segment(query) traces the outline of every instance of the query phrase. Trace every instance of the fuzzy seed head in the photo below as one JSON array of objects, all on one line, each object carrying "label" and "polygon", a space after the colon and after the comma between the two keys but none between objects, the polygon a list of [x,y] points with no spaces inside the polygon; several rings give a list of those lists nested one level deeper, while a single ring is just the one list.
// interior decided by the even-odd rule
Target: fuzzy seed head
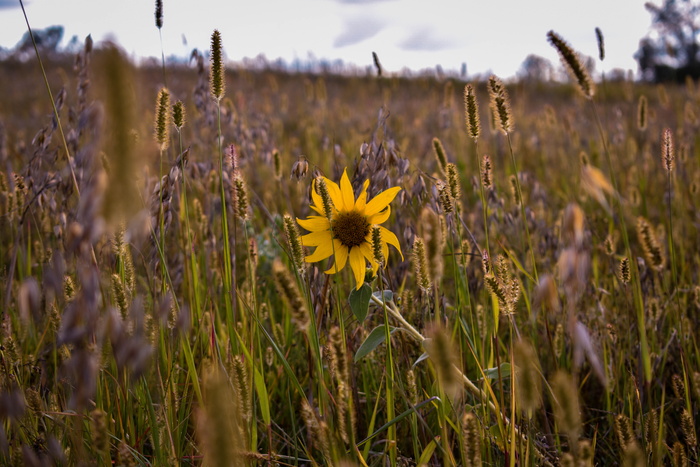
[{"label": "fuzzy seed head", "polygon": [[496,117],[496,122],[499,128],[505,133],[510,133],[513,129],[513,125],[509,100],[508,92],[501,80],[494,75],[491,75],[488,81],[488,87],[490,99],[490,104],[493,112]]},{"label": "fuzzy seed head", "polygon": [[249,205],[247,192],[244,181],[238,171],[233,178],[233,182],[235,205],[235,214],[240,220],[245,221],[249,219]]},{"label": "fuzzy seed head", "polygon": [[225,80],[223,58],[222,41],[220,32],[218,30],[214,30],[211,40],[211,58],[210,81],[210,93],[215,100],[220,101],[224,97],[225,89]]},{"label": "fuzzy seed head", "polygon": [[474,89],[471,84],[466,84],[464,92],[465,116],[467,131],[468,134],[472,139],[477,140],[480,133],[480,123],[478,107]]},{"label": "fuzzy seed head", "polygon": [[484,154],[481,164],[481,182],[485,190],[493,190],[492,164],[490,156],[488,154]]},{"label": "fuzzy seed head", "polygon": [[375,67],[377,71],[377,75],[380,77],[382,76],[382,72],[383,72],[381,64],[378,57],[377,53],[373,51],[372,53],[373,61]]},{"label": "fuzzy seed head", "polygon": [[416,237],[414,241],[412,258],[413,260],[416,279],[419,286],[424,292],[429,292],[432,286],[431,280],[429,276],[429,270],[426,252],[425,244],[422,238]]},{"label": "fuzzy seed head", "polygon": [[637,121],[637,128],[641,131],[645,131],[647,127],[648,115],[648,104],[647,99],[645,95],[641,95],[638,102]]},{"label": "fuzzy seed head", "polygon": [[605,58],[605,50],[604,37],[602,32],[600,28],[596,26],[595,30],[597,41],[599,52],[599,58],[602,62]]},{"label": "fuzzy seed head", "polygon": [[638,217],[636,226],[639,239],[644,255],[648,265],[652,270],[659,271],[663,270],[666,260],[665,255],[659,242],[657,236],[652,227],[646,219],[640,216]]},{"label": "fuzzy seed head", "polygon": [[441,142],[437,137],[433,137],[432,143],[436,159],[438,163],[440,169],[443,174],[446,174],[447,159],[444,147]]},{"label": "fuzzy seed head", "polygon": [[578,53],[573,50],[563,38],[553,31],[549,31],[547,34],[548,41],[555,47],[562,61],[570,75],[577,81],[580,90],[584,97],[591,99],[595,93],[595,86],[587,70],[583,65]]},{"label": "fuzzy seed head", "polygon": [[674,162],[675,158],[673,140],[671,129],[667,128],[663,130],[662,141],[662,158],[664,167],[668,173],[672,172],[674,167]]},{"label": "fuzzy seed head", "polygon": [[628,257],[623,257],[619,264],[619,271],[618,269],[620,279],[623,284],[627,284],[630,282],[631,276],[630,266]]},{"label": "fuzzy seed head", "polygon": [[315,179],[315,183],[317,191],[321,198],[323,207],[324,214],[329,220],[332,219],[332,200],[330,196],[328,188],[324,177],[319,176]]},{"label": "fuzzy seed head", "polygon": [[161,152],[168,148],[169,144],[170,116],[170,94],[168,90],[163,87],[159,92],[157,99],[156,110],[155,135],[156,140],[159,145]]},{"label": "fuzzy seed head", "polygon": [[465,467],[478,467],[482,466],[481,455],[481,441],[483,437],[480,428],[478,418],[471,412],[467,412],[462,419],[462,427],[464,439],[464,451]]},{"label": "fuzzy seed head", "polygon": [[581,419],[578,396],[578,389],[572,377],[563,371],[560,371],[555,374],[552,381],[554,414],[560,431],[566,433],[571,442],[577,442],[581,428]]},{"label": "fuzzy seed head", "polygon": [[306,263],[304,260],[304,252],[298,228],[296,223],[289,214],[285,214],[283,219],[284,223],[284,230],[290,250],[293,263],[299,274],[304,274],[306,270]]},{"label": "fuzzy seed head", "polygon": [[513,356],[516,369],[515,377],[516,387],[516,399],[519,409],[529,417],[531,417],[534,410],[538,409],[541,404],[541,398],[542,384],[537,353],[530,343],[524,340],[519,340],[516,344],[513,351]]},{"label": "fuzzy seed head", "polygon": [[453,163],[448,163],[446,166],[446,177],[450,195],[454,202],[458,204],[461,197],[461,188],[458,171],[456,165]]},{"label": "fuzzy seed head", "polygon": [[382,245],[381,232],[379,226],[373,226],[371,229],[371,247],[374,259],[380,266],[385,265],[385,259],[382,250]]},{"label": "fuzzy seed head", "polygon": [[173,106],[172,113],[173,123],[178,130],[181,130],[185,123],[186,119],[185,107],[182,101],[178,100]]},{"label": "fuzzy seed head", "polygon": [[273,263],[272,270],[275,284],[279,293],[288,303],[291,309],[291,314],[292,320],[300,332],[305,332],[309,325],[309,318],[303,297],[294,278],[281,261],[275,260]]},{"label": "fuzzy seed head", "polygon": [[161,29],[163,25],[163,1],[161,0],[156,0],[155,5],[155,23],[158,29]]}]

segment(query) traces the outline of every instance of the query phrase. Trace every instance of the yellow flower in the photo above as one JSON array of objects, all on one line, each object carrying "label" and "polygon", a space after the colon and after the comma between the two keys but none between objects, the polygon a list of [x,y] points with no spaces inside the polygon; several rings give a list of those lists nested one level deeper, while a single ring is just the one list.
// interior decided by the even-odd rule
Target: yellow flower
[{"label": "yellow flower", "polygon": [[335,255],[335,264],[324,273],[333,274],[341,271],[348,261],[355,277],[358,289],[363,285],[368,260],[374,273],[378,271],[379,265],[374,259],[371,246],[372,227],[376,225],[380,229],[382,250],[384,258],[388,257],[388,244],[394,246],[403,257],[398,240],[394,233],[378,225],[386,221],[391,214],[389,204],[402,188],[394,187],[380,193],[367,202],[367,191],[369,180],[365,181],[359,195],[356,200],[346,169],[340,181],[340,186],[323,176],[331,203],[330,218],[326,217],[322,197],[316,190],[316,182],[312,183],[312,209],[320,215],[298,220],[299,225],[312,233],[300,237],[304,246],[315,246],[317,250],[305,258],[305,262],[317,262]]}]

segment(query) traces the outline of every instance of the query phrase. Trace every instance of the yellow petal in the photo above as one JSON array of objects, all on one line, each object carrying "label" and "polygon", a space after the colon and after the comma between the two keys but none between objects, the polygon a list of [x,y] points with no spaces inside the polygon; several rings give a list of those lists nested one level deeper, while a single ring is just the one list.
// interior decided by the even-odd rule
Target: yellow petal
[{"label": "yellow petal", "polygon": [[401,189],[400,187],[393,187],[380,193],[367,203],[364,214],[368,216],[371,216],[378,213],[388,206],[389,204],[396,196]]},{"label": "yellow petal", "polygon": [[368,217],[368,222],[371,224],[381,224],[387,220],[390,216],[391,212],[390,206],[387,206],[387,208],[372,216]]},{"label": "yellow petal", "polygon": [[306,256],[305,261],[308,262],[316,262],[320,261],[329,257],[333,254],[333,246],[332,242],[326,242],[328,243],[323,243],[316,247],[316,249],[312,255]]},{"label": "yellow petal", "polygon": [[318,212],[323,215],[324,214],[323,209],[323,202],[321,197],[318,193],[316,189],[316,181],[315,178],[312,182],[311,195],[314,206],[310,206]]},{"label": "yellow petal", "polygon": [[330,243],[332,239],[331,233],[328,229],[324,231],[318,231],[307,234],[300,237],[303,246],[317,246],[327,242]]},{"label": "yellow petal", "polygon": [[365,208],[366,204],[367,193],[367,189],[369,185],[369,180],[365,180],[361,191],[356,201],[355,202],[355,210],[360,211],[360,212]]},{"label": "yellow petal", "polygon": [[344,205],[346,210],[353,210],[355,206],[355,202],[353,189],[351,183],[347,174],[347,167],[344,171],[340,181],[340,187]]},{"label": "yellow petal", "polygon": [[332,267],[325,271],[326,274],[333,274],[341,271],[344,267],[347,261],[348,255],[348,248],[342,244],[339,240],[335,239],[334,241],[335,255],[335,261]]},{"label": "yellow petal", "polygon": [[360,249],[354,246],[349,253],[349,258],[350,266],[354,274],[356,282],[356,289],[359,290],[364,283],[364,279],[366,266],[365,258]]},{"label": "yellow petal", "polygon": [[400,246],[398,239],[395,234],[382,226],[377,226],[380,230],[381,237],[382,241],[395,247],[401,255],[402,261],[404,258]]},{"label": "yellow petal", "polygon": [[319,216],[311,216],[307,219],[297,219],[298,224],[305,229],[312,232],[317,231],[330,230],[330,224],[329,220],[325,217]]},{"label": "yellow petal", "polygon": [[338,211],[342,211],[346,209],[344,205],[342,194],[340,189],[336,183],[324,177],[329,194],[332,202],[334,206]]},{"label": "yellow petal", "polygon": [[372,268],[373,273],[375,276],[380,265],[375,261],[371,246],[367,243],[362,243],[360,247],[364,257],[368,260]]}]

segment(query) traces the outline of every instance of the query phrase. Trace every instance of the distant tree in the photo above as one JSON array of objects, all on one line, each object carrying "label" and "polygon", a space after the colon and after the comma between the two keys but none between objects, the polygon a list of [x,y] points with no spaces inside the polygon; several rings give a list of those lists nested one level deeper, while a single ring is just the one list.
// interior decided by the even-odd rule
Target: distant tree
[{"label": "distant tree", "polygon": [[673,80],[682,81],[689,77],[696,80],[700,77],[700,44],[697,39],[700,32],[700,3],[692,0],[664,0],[660,6],[650,2],[645,3],[645,7],[652,16],[652,31],[650,35],[640,40],[639,48],[635,55],[638,62],[640,72],[644,80],[659,82]]},{"label": "distant tree", "polygon": [[[58,51],[58,46],[64,35],[64,28],[61,26],[51,26],[44,29],[33,30],[34,40],[40,53],[51,55],[55,55]],[[21,58],[25,57],[29,54],[34,54],[34,46],[29,32],[26,32],[18,43],[14,49],[13,54]]]},{"label": "distant tree", "polygon": [[518,75],[524,81],[538,82],[549,81],[552,77],[554,70],[554,68],[551,62],[545,58],[534,54],[530,54],[525,59],[521,65]]}]

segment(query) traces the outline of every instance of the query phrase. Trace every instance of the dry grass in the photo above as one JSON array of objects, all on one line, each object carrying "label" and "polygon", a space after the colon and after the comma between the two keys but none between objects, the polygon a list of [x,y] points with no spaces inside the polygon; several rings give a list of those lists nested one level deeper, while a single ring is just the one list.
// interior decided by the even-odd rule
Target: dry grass
[{"label": "dry grass", "polygon": [[[699,238],[700,153],[695,86],[656,88],[629,82],[599,83],[596,93],[576,94],[574,85],[470,83],[464,108],[464,83],[423,78],[314,76],[265,71],[228,70],[210,91],[209,63],[200,52],[193,55],[191,66],[166,69],[170,102],[184,103],[184,123],[170,129],[154,128],[156,100],[165,83],[161,66],[133,68],[115,49],[87,46],[75,60],[45,64],[66,140],[61,139],[35,63],[0,63],[0,81],[7,84],[0,98],[0,302],[0,463],[34,465],[108,464],[139,465],[478,465],[569,465],[698,465],[697,428],[700,407]],[[303,249],[293,219],[309,217],[311,183],[319,174],[337,181],[346,166],[356,193],[369,178],[369,199],[393,185],[402,187],[385,226],[398,235],[405,261],[392,251],[379,278],[371,279],[368,317],[357,313],[350,268],[328,277],[326,263],[301,264]],[[487,104],[490,91],[496,97],[497,129]]]}]

